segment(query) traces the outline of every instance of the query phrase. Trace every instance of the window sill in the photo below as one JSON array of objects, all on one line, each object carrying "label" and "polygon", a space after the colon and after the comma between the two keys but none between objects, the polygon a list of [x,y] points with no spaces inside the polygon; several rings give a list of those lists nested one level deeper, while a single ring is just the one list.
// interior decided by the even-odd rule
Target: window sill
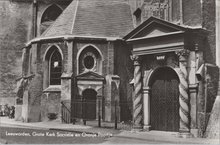
[{"label": "window sill", "polygon": [[57,93],[61,92],[61,85],[51,85],[43,91],[44,93],[51,92],[57,92]]}]

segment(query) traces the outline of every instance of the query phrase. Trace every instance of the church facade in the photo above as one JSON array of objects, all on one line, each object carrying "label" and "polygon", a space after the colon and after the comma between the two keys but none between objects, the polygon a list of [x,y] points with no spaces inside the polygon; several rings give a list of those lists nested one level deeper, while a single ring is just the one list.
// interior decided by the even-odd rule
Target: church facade
[{"label": "church facade", "polygon": [[[134,128],[147,131],[154,130],[179,132],[179,133],[197,137],[203,135],[217,94],[218,84],[218,68],[215,64],[215,1],[203,1],[197,0],[193,1],[169,0],[139,0],[135,1],[121,0],[73,0],[63,9],[57,4],[53,4],[42,13],[41,20],[37,22],[33,29],[36,34],[34,38],[29,40],[22,50],[23,55],[22,66],[22,77],[18,79],[18,96],[22,103],[17,105],[17,119],[21,119],[27,122],[43,121],[48,119],[48,114],[55,113],[64,123],[72,123],[82,120],[100,120],[112,123],[117,118],[117,122],[132,120]],[[40,3],[35,1],[35,6]]]},{"label": "church facade", "polygon": [[[126,46],[121,37],[134,28],[129,3],[115,1],[111,2],[91,1],[73,1],[49,28],[40,36],[28,42],[27,46],[23,50],[24,59],[23,62],[23,72],[27,79],[21,79],[21,84],[25,86],[23,98],[23,114],[28,115],[23,119],[26,121],[42,121],[47,119],[47,113],[56,113],[61,117],[63,121],[69,123],[73,120],[84,119],[88,120],[101,118],[105,121],[114,121],[116,112],[119,119],[125,120],[129,113],[120,116],[121,112],[130,108],[123,108],[119,106],[120,101],[128,102],[127,98],[131,98],[132,86],[129,86],[129,82],[132,78],[132,64],[130,58],[131,52]],[[62,115],[68,113],[65,117]],[[112,16],[108,16],[110,13]],[[24,101],[31,100],[28,102]]]}]

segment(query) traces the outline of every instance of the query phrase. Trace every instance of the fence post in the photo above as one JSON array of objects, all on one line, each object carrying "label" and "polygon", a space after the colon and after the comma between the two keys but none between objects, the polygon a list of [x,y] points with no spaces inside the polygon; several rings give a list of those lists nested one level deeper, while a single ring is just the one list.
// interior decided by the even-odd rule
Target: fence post
[{"label": "fence post", "polygon": [[101,108],[100,102],[100,98],[97,99],[99,99],[98,102],[98,127],[101,127],[101,116],[100,111],[101,113],[100,108],[101,110],[100,106]]},{"label": "fence post", "polygon": [[83,124],[86,125],[86,121],[87,120],[83,119]]},{"label": "fence post", "polygon": [[82,100],[82,114],[83,118],[82,116],[83,120],[83,124],[86,125],[86,102],[84,97]]},{"label": "fence post", "polygon": [[63,105],[61,101],[61,116],[62,124],[64,122],[63,119]]},{"label": "fence post", "polygon": [[117,129],[117,101],[115,99],[115,129]]}]

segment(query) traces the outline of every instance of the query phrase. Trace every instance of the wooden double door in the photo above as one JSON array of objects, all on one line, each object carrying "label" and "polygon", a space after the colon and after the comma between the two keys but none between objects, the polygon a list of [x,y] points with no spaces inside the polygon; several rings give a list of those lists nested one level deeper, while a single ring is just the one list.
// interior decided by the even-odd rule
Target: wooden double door
[{"label": "wooden double door", "polygon": [[178,89],[179,84],[179,80],[177,75],[175,71],[170,68],[161,68],[156,71],[153,75],[151,86],[150,110],[150,121],[152,129],[152,130],[171,131],[179,131],[179,87]]}]

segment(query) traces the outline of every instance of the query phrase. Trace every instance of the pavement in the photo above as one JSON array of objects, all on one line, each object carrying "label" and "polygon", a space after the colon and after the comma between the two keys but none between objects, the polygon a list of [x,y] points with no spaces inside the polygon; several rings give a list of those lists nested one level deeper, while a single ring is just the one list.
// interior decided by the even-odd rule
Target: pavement
[{"label": "pavement", "polygon": [[56,130],[73,132],[77,132],[84,133],[82,132],[89,133],[94,133],[111,134],[116,134],[120,132],[120,130],[115,130],[111,128],[101,128],[93,126],[89,126],[77,124],[70,124],[62,123],[59,119],[55,120],[51,120],[40,122],[34,122],[28,123],[20,121],[15,121],[14,119],[10,119],[7,117],[0,117],[0,126],[8,127],[25,128],[37,129],[46,130]]},{"label": "pavement", "polygon": [[178,137],[178,133],[172,132],[153,131],[146,132],[124,131],[111,138],[108,138],[106,142],[103,144],[128,144],[126,143],[133,144],[156,144],[154,143],[161,144],[218,144],[218,145],[220,144],[220,140],[215,139],[199,138],[182,138]]},{"label": "pavement", "polygon": [[7,141],[5,139],[1,139],[0,137],[0,144],[7,144]]},{"label": "pavement", "polygon": [[[81,133],[85,132],[86,133],[92,133],[106,135],[111,136],[107,138],[106,137],[106,142],[103,144],[144,144],[148,143],[149,144],[156,143],[187,144],[220,144],[220,140],[218,139],[196,138],[181,138],[179,137],[177,132],[150,131],[148,132],[136,131],[116,130],[112,128],[106,128],[100,127],[102,128],[92,126],[88,126],[77,124],[65,124],[60,122],[62,121],[58,120],[48,121],[41,122],[27,123],[19,121],[15,121],[14,119],[10,119],[6,117],[0,117],[0,127],[8,127],[23,128],[27,128],[45,130],[56,130],[72,132]],[[6,143],[6,141],[1,139],[0,138],[0,143]]]}]

